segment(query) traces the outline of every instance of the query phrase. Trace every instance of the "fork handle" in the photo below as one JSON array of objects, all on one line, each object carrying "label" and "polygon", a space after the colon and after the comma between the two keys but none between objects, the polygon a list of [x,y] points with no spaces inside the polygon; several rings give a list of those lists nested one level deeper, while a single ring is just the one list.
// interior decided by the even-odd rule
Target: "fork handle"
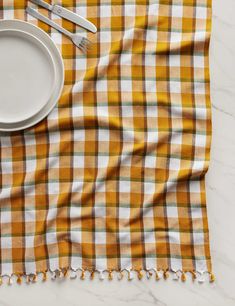
[{"label": "fork handle", "polygon": [[68,31],[59,25],[43,15],[30,7],[27,7],[26,10],[27,13],[39,20],[54,28],[60,32],[71,38],[72,38],[72,33]]}]

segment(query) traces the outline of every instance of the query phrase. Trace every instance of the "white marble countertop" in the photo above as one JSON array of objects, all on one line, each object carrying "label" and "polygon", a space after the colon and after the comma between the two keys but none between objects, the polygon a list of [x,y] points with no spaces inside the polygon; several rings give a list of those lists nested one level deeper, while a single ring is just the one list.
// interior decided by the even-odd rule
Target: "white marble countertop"
[{"label": "white marble countertop", "polygon": [[213,109],[213,137],[210,169],[207,175],[207,196],[212,258],[214,271],[217,279],[215,283],[193,284],[190,279],[184,283],[171,280],[161,280],[157,282],[153,279],[134,280],[130,282],[125,279],[109,281],[90,280],[80,281],[80,279],[55,282],[49,280],[47,283],[38,282],[32,286],[24,284],[11,286],[3,285],[0,289],[0,306],[8,306],[77,306],[81,305],[92,306],[102,306],[106,305],[119,306],[126,305],[133,306],[162,305],[171,306],[230,306],[235,305],[235,202],[235,67],[235,0],[213,0],[213,29],[210,49],[211,81],[211,94]]}]

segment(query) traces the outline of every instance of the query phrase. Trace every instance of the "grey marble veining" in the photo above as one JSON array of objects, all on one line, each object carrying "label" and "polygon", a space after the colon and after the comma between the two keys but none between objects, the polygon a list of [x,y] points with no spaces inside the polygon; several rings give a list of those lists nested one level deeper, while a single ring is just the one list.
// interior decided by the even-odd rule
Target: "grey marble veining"
[{"label": "grey marble veining", "polygon": [[213,0],[213,27],[210,51],[211,81],[211,88],[213,123],[213,135],[210,170],[207,176],[207,195],[211,248],[214,271],[217,278],[216,283],[192,284],[191,279],[184,283],[171,280],[161,280],[157,282],[153,279],[134,280],[129,283],[125,278],[121,281],[116,280],[110,281],[88,280],[82,281],[78,279],[58,282],[49,281],[45,284],[40,282],[34,285],[26,285],[10,287],[5,285],[0,288],[0,306],[7,306],[76,306],[80,305],[93,306],[102,306],[106,305],[119,306],[125,305],[134,306],[150,306],[154,305],[163,306],[235,306],[235,300],[235,221],[235,86],[235,0]]}]

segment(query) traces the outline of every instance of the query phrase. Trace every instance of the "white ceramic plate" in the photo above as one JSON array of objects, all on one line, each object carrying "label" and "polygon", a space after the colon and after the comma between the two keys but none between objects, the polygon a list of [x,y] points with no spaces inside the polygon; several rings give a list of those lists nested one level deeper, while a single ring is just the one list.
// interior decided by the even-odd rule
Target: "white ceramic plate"
[{"label": "white ceramic plate", "polygon": [[0,30],[0,88],[0,123],[17,123],[29,119],[41,110],[48,102],[54,90],[55,80],[55,67],[53,59],[50,52],[42,42],[35,37],[23,31],[10,29],[5,30]]},{"label": "white ceramic plate", "polygon": [[29,23],[18,20],[1,20],[0,23],[0,121],[0,131],[14,131],[24,129],[33,126],[47,116],[57,102],[62,92],[64,81],[64,67],[61,55],[55,44],[47,34],[39,28]]}]

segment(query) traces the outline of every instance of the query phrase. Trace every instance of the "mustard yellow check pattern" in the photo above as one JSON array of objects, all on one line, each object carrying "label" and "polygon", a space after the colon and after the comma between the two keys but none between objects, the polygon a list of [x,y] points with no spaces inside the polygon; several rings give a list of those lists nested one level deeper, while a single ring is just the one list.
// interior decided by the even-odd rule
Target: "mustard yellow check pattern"
[{"label": "mustard yellow check pattern", "polygon": [[[17,275],[19,284],[23,275],[29,280],[35,280],[40,271],[45,279],[47,270],[53,272],[54,277],[69,272],[73,278],[80,274],[82,280],[89,271],[92,277],[99,272],[101,279],[106,270],[111,280],[114,271],[118,271],[121,278],[126,272],[131,280],[134,270],[140,279],[145,270],[148,275],[155,274],[156,278],[167,277],[170,271],[174,272],[176,278],[186,279],[186,272],[190,272],[195,278],[206,272],[214,279],[211,269],[205,190],[205,175],[208,169],[211,137],[211,122],[208,53],[211,25],[211,0],[65,0],[56,2],[87,18],[97,26],[98,32],[94,35],[47,11],[23,0],[0,0],[0,18],[25,20],[40,27],[48,33],[61,51],[65,66],[65,84],[61,99],[47,118],[28,130],[0,136],[0,188],[0,274],[8,277],[10,283],[12,274]],[[63,35],[25,13],[26,5],[32,6],[70,31],[80,33],[92,40],[93,46],[87,54],[83,54]]]}]

